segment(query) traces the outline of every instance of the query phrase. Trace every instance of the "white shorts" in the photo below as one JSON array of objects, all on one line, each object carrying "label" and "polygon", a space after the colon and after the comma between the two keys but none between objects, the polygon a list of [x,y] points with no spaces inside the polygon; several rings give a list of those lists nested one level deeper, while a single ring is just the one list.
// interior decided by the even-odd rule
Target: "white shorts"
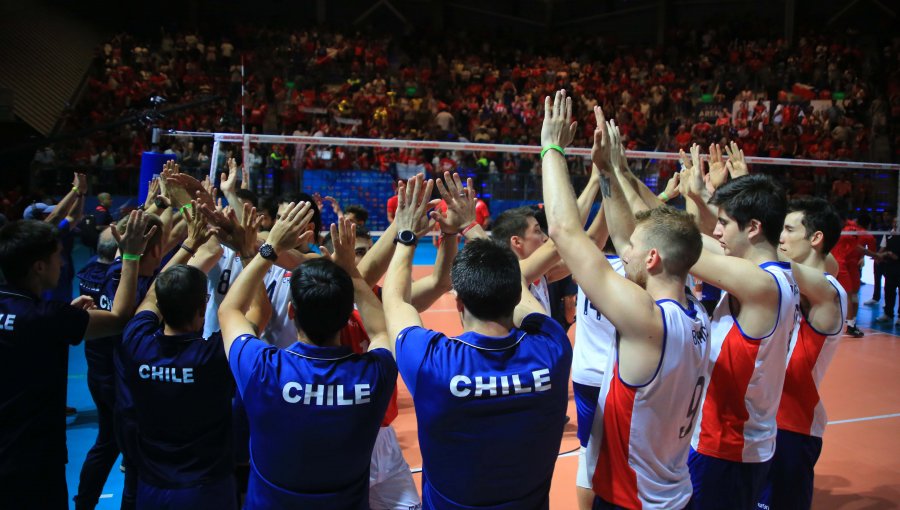
[{"label": "white shorts", "polygon": [[408,464],[404,458],[394,430],[392,426],[380,428],[372,454],[370,468],[369,493],[369,504],[372,510],[416,510],[421,509],[421,500],[419,495]]},{"label": "white shorts", "polygon": [[576,475],[576,486],[581,488],[592,489],[592,475],[594,474],[588,472],[586,448],[581,446],[578,456],[578,463]]}]

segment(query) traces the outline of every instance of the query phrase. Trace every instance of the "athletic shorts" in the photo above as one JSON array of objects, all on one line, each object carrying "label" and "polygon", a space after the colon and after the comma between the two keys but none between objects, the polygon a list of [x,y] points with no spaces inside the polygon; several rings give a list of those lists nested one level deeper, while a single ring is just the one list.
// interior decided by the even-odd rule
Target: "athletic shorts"
[{"label": "athletic shorts", "polygon": [[853,270],[852,267],[850,271],[839,271],[837,278],[838,281],[845,290],[848,295],[854,295],[859,291],[861,284],[861,276],[858,270]]},{"label": "athletic shorts", "polygon": [[693,489],[692,503],[694,510],[756,510],[760,495],[766,481],[772,460],[760,463],[744,463],[725,460],[698,453],[691,448],[688,461]]},{"label": "athletic shorts", "polygon": [[177,489],[164,489],[147,484],[140,480],[138,482],[136,510],[237,510],[238,506],[236,495],[234,476],[228,476],[220,480],[203,486]]},{"label": "athletic shorts", "polygon": [[[627,508],[611,504],[602,499],[598,496],[595,496],[594,502],[591,510],[630,510]],[[692,501],[680,510],[694,510],[694,507]]]},{"label": "athletic shorts", "polygon": [[417,510],[421,508],[421,501],[408,464],[404,458],[393,427],[389,425],[380,428],[371,457],[369,484],[369,503],[372,510]]},{"label": "athletic shorts", "polygon": [[576,406],[577,418],[577,436],[582,447],[586,447],[589,440],[594,418],[598,404],[598,400],[600,392],[600,387],[582,384],[573,382],[573,393]]},{"label": "athletic shorts", "polygon": [[807,435],[779,429],[777,432],[776,449],[758,508],[764,510],[810,510],[812,501],[814,480],[814,467],[822,450],[822,438]]}]

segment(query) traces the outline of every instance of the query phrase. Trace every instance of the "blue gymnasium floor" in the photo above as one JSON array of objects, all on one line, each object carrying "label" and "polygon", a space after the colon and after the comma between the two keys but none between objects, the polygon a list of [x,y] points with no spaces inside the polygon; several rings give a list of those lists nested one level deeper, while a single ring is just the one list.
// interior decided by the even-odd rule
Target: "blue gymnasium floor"
[{"label": "blue gymnasium floor", "polygon": [[[79,413],[74,423],[67,427],[67,441],[69,462],[67,466],[66,475],[70,500],[70,508],[74,508],[71,498],[77,493],[80,470],[83,462],[97,435],[97,419],[96,408],[87,386],[87,368],[84,352],[84,343],[70,349],[68,380],[68,405],[77,409]],[[124,482],[124,476],[117,466],[121,463],[121,457],[112,470],[102,493],[97,510],[112,510],[120,508],[122,487]],[[430,241],[424,240],[416,251],[414,265],[433,265],[437,251]],[[73,254],[76,271],[85,265],[90,257],[87,249],[77,242]],[[77,296],[78,284],[77,279],[72,287]]]}]

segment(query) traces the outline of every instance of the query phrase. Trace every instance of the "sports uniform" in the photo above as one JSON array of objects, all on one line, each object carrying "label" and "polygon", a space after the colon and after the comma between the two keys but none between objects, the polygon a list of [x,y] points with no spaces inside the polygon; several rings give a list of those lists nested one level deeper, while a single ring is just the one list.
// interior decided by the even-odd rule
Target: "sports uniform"
[{"label": "sports uniform", "polygon": [[272,316],[266,328],[262,338],[271,344],[281,348],[286,348],[297,342],[297,331],[295,323],[290,317],[288,311],[288,305],[291,299],[290,282],[292,272],[278,266],[273,265],[267,272],[264,278],[265,288],[273,309]]},{"label": "sports uniform", "polygon": [[152,311],[142,311],[131,320],[125,330],[119,356],[125,370],[125,383],[128,387],[133,401],[136,423],[140,431],[136,441],[139,453],[132,461],[138,466],[139,479],[136,508],[236,509],[233,448],[232,409],[233,380],[225,356],[221,335],[217,333],[205,341],[198,332],[171,336],[164,334],[161,319]]},{"label": "sports uniform", "polygon": [[480,509],[546,509],[549,505],[549,489],[563,431],[568,398],[567,386],[572,356],[571,346],[563,328],[548,316],[534,312],[526,317],[519,328],[513,328],[505,337],[489,337],[471,331],[454,338],[420,327],[405,328],[396,339],[397,364],[416,405],[420,445],[423,459],[422,495],[424,508],[440,510],[476,507]]},{"label": "sports uniform", "polygon": [[[65,413],[69,346],[82,342],[89,321],[89,313],[62,302],[41,300],[12,286],[0,285],[0,506],[7,508],[68,508],[65,468],[67,461]],[[40,490],[32,490],[36,479],[41,481]]]},{"label": "sports uniform", "polygon": [[232,344],[229,359],[234,378],[246,409],[251,431],[251,470],[245,508],[249,510],[279,508],[302,508],[306,510],[367,509],[370,461],[373,447],[391,395],[396,385],[397,369],[391,353],[385,349],[375,349],[359,356],[347,347],[318,346],[297,342],[284,349],[279,349],[251,335],[242,335]]},{"label": "sports uniform", "polygon": [[775,451],[766,489],[761,499],[760,508],[802,510],[811,508],[813,490],[814,468],[822,447],[822,439],[827,421],[827,416],[818,389],[829,365],[835,353],[843,331],[843,321],[847,307],[847,294],[832,275],[825,276],[838,292],[841,309],[841,323],[834,332],[819,332],[809,322],[805,313],[802,317],[792,340],[782,396],[777,415],[778,432]]},{"label": "sports uniform", "polygon": [[548,280],[547,282],[547,277],[542,275],[539,279],[529,285],[530,292],[541,305],[544,311],[549,315],[551,311]]},{"label": "sports uniform", "polygon": [[712,318],[710,362],[710,377],[691,444],[692,448],[689,463],[694,490],[694,503],[698,509],[712,508],[745,509],[755,508],[775,449],[776,431],[776,415],[784,381],[790,338],[799,318],[799,294],[788,263],[768,262],[759,266],[773,277],[778,287],[779,296],[777,321],[771,332],[758,339],[745,335],[732,311],[730,293],[724,292]]},{"label": "sports uniform", "polygon": [[[593,474],[587,467],[586,448],[591,431],[605,372],[610,355],[614,348],[616,330],[610,321],[596,310],[579,285],[576,301],[575,343],[573,350],[572,372],[573,392],[577,414],[577,434],[581,447],[576,478],[576,486],[592,489],[591,479]],[[624,265],[617,255],[605,255],[614,270],[624,278]]]},{"label": "sports uniform", "polygon": [[589,468],[593,474],[593,488],[597,496],[594,508],[684,509],[690,501],[692,490],[687,461],[691,433],[707,376],[709,349],[709,319],[700,302],[689,296],[687,309],[673,299],[657,301],[664,323],[663,348],[656,371],[650,380],[639,385],[632,385],[622,380],[619,371],[618,355],[610,357],[599,400],[600,411],[595,416],[587,454]]},{"label": "sports uniform", "polygon": [[208,273],[208,292],[210,296],[206,308],[203,338],[209,338],[216,332],[220,330],[217,312],[220,305],[231,285],[236,279],[243,267],[239,254],[227,247],[223,246],[223,254],[217,262]]}]

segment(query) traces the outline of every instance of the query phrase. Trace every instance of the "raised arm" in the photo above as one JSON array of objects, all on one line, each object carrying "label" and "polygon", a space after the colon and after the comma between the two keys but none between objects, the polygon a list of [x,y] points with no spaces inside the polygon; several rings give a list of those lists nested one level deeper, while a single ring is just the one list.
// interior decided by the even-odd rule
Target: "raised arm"
[{"label": "raised arm", "polygon": [[680,153],[683,167],[681,181],[681,194],[685,196],[686,210],[693,215],[701,231],[706,234],[710,234],[714,231],[717,220],[715,211],[708,204],[710,194],[704,181],[702,162],[699,152],[700,148],[695,144],[690,149],[691,155],[689,159],[682,149]]},{"label": "raised arm", "polygon": [[120,333],[124,328],[133,315],[135,302],[139,260],[145,249],[148,241],[156,231],[156,226],[151,227],[145,234],[147,220],[142,211],[136,210],[129,215],[124,233],[119,234],[116,228],[112,227],[111,232],[119,245],[119,249],[122,254],[122,268],[120,280],[114,297],[112,311],[94,310],[89,310],[90,318],[85,335],[86,340],[108,337]]},{"label": "raised arm", "polygon": [[237,192],[237,180],[238,166],[235,158],[229,158],[227,162],[228,172],[224,172],[220,174],[220,190],[223,194],[229,205],[231,205],[239,221],[243,216],[243,209],[240,205],[240,201]]},{"label": "raised arm", "polygon": [[[409,244],[399,243],[395,250],[386,275],[382,294],[389,338],[393,341],[402,330],[411,326],[422,326],[421,318],[411,302],[412,264],[416,243]],[[426,213],[434,181],[423,182],[423,175],[419,175],[398,187],[398,207],[394,222],[397,224],[398,233],[410,231],[419,232],[429,223]]]},{"label": "raised arm", "polygon": [[[259,290],[265,275],[274,263],[258,254],[243,268],[219,307],[218,314],[226,355],[230,357],[230,349],[235,339],[244,334],[255,335],[257,325],[246,317],[245,313],[258,298]],[[291,203],[286,213],[275,224],[270,232],[267,240],[276,253],[292,248],[300,234],[312,218],[312,204],[308,202],[302,202],[295,204]]]},{"label": "raised arm", "polygon": [[331,258],[337,265],[345,270],[352,279],[354,286],[354,299],[366,332],[369,337],[369,350],[384,348],[393,353],[393,343],[388,335],[385,317],[382,305],[366,281],[359,272],[355,262],[354,250],[356,233],[356,226],[354,222],[341,218],[337,225],[332,224],[330,228],[334,252]]},{"label": "raised arm", "polygon": [[[603,254],[582,229],[580,224],[572,186],[568,176],[565,159],[554,151],[547,151],[543,161],[543,190],[551,239],[557,240],[559,251],[588,297],[601,313],[608,316],[623,337],[637,341],[650,341],[655,345],[661,342],[663,330],[661,315],[653,309],[657,306],[648,293],[637,285],[623,278],[615,272]],[[571,99],[566,100],[564,91],[559,91],[552,105],[549,96],[545,101],[545,118],[541,134],[543,147],[552,144],[568,122],[564,119],[571,115]]]},{"label": "raised arm", "polygon": [[[56,225],[64,218],[69,215],[70,211],[80,195],[84,194],[86,190],[78,186],[82,182],[87,183],[84,174],[75,173],[73,177],[72,189],[68,192],[45,218],[44,222]],[[86,184],[81,185],[86,187]]]}]

